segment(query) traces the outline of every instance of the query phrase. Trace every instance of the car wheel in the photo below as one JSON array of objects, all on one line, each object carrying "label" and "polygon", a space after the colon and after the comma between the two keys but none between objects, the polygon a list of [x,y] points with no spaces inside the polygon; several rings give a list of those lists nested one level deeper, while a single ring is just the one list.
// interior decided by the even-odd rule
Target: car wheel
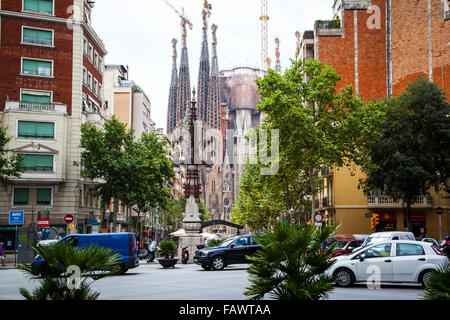
[{"label": "car wheel", "polygon": [[421,283],[423,287],[426,285],[427,280],[428,280],[430,275],[431,275],[432,270],[426,270],[422,272],[419,276],[419,283]]},{"label": "car wheel", "polygon": [[204,270],[208,271],[212,268],[208,265],[201,265],[201,266]]},{"label": "car wheel", "polygon": [[123,264],[120,264],[119,269],[116,273],[116,275],[121,275],[125,274],[128,270],[125,265],[126,264],[121,263]]},{"label": "car wheel", "polygon": [[347,269],[337,269],[339,270],[335,271],[334,275],[337,279],[336,281],[336,285],[340,287],[349,287],[353,285],[355,281],[355,277],[352,271],[351,271]]},{"label": "car wheel", "polygon": [[217,271],[223,270],[225,266],[225,262],[223,257],[219,256],[214,258],[213,257],[212,264],[212,268]]}]

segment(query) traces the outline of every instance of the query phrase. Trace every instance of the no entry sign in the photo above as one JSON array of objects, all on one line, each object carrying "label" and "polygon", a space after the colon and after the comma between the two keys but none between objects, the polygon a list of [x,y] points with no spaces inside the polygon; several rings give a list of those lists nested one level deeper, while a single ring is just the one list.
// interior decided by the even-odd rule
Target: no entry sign
[{"label": "no entry sign", "polygon": [[65,222],[68,224],[72,223],[74,219],[73,215],[69,214],[67,214],[64,218]]}]

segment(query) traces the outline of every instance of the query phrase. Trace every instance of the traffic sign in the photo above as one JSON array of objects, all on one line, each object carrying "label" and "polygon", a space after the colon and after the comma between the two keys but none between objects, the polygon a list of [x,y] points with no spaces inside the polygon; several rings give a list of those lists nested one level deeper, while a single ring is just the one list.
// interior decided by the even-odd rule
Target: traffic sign
[{"label": "traffic sign", "polygon": [[40,227],[48,227],[50,226],[49,219],[38,219],[37,221],[37,225]]},{"label": "traffic sign", "polygon": [[322,223],[323,221],[323,215],[320,213],[316,213],[314,216],[314,221],[317,223]]},{"label": "traffic sign", "polygon": [[441,207],[439,207],[435,209],[436,213],[436,214],[441,215],[443,212],[443,208]]},{"label": "traffic sign", "polygon": [[73,222],[74,220],[74,219],[73,215],[69,214],[68,214],[64,217],[64,221],[68,224]]},{"label": "traffic sign", "polygon": [[9,224],[12,225],[23,225],[24,223],[24,211],[10,211],[9,214]]},{"label": "traffic sign", "polygon": [[296,223],[296,219],[294,218],[291,219],[291,224],[295,224]]}]

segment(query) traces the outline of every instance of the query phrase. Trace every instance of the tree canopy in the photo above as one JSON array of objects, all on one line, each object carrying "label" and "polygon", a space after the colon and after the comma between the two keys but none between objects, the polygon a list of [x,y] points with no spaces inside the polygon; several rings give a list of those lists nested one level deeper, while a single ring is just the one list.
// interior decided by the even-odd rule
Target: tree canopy
[{"label": "tree canopy", "polygon": [[23,165],[23,156],[19,154],[11,154],[12,150],[8,149],[7,146],[12,137],[8,137],[6,128],[0,127],[0,184],[6,185],[4,184],[12,183],[12,179],[20,177],[21,173],[24,172]]}]

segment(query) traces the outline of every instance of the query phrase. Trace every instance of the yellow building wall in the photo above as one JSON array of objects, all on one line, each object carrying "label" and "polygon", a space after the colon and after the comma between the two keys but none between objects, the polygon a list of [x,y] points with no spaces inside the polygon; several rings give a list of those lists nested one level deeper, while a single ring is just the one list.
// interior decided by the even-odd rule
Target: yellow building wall
[{"label": "yellow building wall", "polygon": [[130,108],[131,110],[130,101],[130,93],[128,92],[114,92],[114,113],[118,120],[123,123],[127,124],[131,127]]},{"label": "yellow building wall", "polygon": [[[362,189],[358,189],[359,180],[365,177],[365,175],[358,166],[351,169],[343,168],[335,169],[333,174],[334,190],[334,203],[336,218],[336,222],[341,225],[337,233],[354,234],[371,234],[373,232],[370,226],[370,218],[366,217],[366,213],[372,213],[376,210],[368,207],[368,199],[364,194]],[[438,205],[438,198],[434,188],[429,191],[432,197],[432,208],[420,209],[413,209],[413,212],[425,212],[427,232],[427,236],[439,240],[439,216],[435,213],[435,209]],[[442,236],[450,235],[450,201],[449,194],[441,192],[440,206],[445,209],[441,217],[442,223]],[[397,231],[406,231],[404,224],[404,215],[406,212],[404,208],[379,209],[381,210],[390,211],[396,214],[397,222]]]}]

